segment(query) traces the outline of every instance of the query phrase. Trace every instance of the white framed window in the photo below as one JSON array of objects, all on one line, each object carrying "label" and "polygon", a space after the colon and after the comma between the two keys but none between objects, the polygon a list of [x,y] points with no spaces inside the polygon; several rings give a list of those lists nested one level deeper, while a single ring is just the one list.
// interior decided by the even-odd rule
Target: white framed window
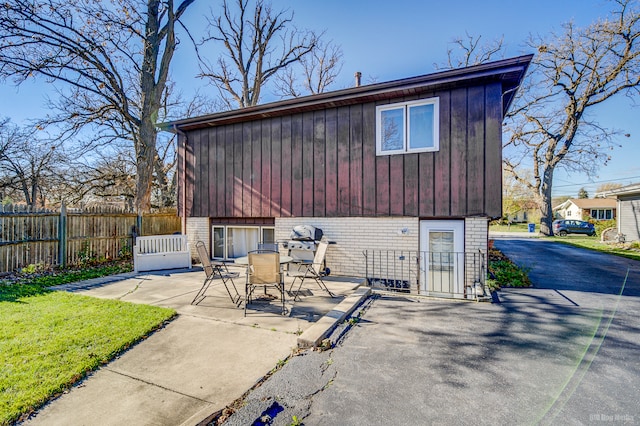
[{"label": "white framed window", "polygon": [[275,244],[275,228],[272,226],[248,226],[226,225],[212,225],[212,256],[216,259],[232,259],[243,256],[246,256],[248,252],[257,249],[259,243],[264,243]]},{"label": "white framed window", "polygon": [[386,155],[435,151],[439,150],[439,97],[384,105],[376,107],[376,155]]},{"label": "white framed window", "polygon": [[598,220],[609,220],[613,218],[613,210],[611,209],[591,209],[591,217]]}]

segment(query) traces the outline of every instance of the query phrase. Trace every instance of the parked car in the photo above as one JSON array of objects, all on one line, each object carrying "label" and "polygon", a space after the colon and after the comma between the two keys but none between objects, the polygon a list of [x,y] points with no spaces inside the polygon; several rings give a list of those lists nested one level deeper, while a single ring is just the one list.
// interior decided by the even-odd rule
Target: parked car
[{"label": "parked car", "polygon": [[568,220],[557,220],[553,222],[553,231],[554,235],[566,236],[568,234],[587,234],[588,236],[592,236],[596,235],[596,233],[594,225],[588,222],[579,220]]}]

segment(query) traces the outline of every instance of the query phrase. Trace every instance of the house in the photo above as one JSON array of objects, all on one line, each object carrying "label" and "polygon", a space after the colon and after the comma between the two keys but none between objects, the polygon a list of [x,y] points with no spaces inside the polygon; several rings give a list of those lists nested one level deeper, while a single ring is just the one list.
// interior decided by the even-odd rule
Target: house
[{"label": "house", "polygon": [[[398,261],[414,259],[407,253],[457,252],[487,253],[488,220],[502,216],[502,122],[532,58],[530,55],[447,71],[287,100],[177,121],[167,124],[178,134],[179,214],[183,217],[183,227],[191,241],[204,240],[215,258],[232,259],[243,255],[261,242],[287,240],[294,225],[312,225],[324,231],[324,235],[334,243],[327,252],[327,264],[334,275],[367,276],[368,264],[365,262],[364,250],[384,252]],[[472,268],[459,261],[455,267],[454,282],[447,276],[449,293],[463,294],[463,284],[477,278],[478,272],[484,266],[475,263],[476,278],[472,278]],[[427,266],[421,267],[419,292],[428,293]]]},{"label": "house", "polygon": [[588,217],[598,220],[610,220],[616,218],[616,203],[614,199],[600,198],[592,199],[569,199],[554,208],[555,216],[566,219],[575,219],[582,220]]},{"label": "house", "polygon": [[509,223],[518,223],[535,222],[539,221],[540,215],[540,208],[537,202],[533,200],[524,200],[519,202],[518,201],[517,210],[513,208],[511,213],[506,213],[506,218]]},{"label": "house", "polygon": [[613,197],[613,201],[617,203],[618,217],[617,223],[618,229],[618,233],[624,235],[625,242],[636,241],[640,240],[640,183],[630,185],[605,192],[603,195],[609,197]]}]

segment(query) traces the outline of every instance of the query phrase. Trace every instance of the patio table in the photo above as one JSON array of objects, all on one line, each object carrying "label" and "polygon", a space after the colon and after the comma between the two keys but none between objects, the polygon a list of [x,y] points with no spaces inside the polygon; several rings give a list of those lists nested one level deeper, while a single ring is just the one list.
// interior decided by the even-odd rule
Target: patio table
[{"label": "patio table", "polygon": [[[247,266],[249,264],[248,257],[249,256],[243,256],[234,259],[235,264],[239,265],[243,265]],[[293,261],[293,258],[289,256],[284,255],[280,255],[280,263],[281,265],[289,263]]]}]

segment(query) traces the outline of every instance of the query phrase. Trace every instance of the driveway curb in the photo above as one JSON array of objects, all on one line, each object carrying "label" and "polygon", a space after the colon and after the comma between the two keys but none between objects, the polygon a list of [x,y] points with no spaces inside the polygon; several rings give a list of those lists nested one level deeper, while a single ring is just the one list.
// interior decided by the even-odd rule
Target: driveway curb
[{"label": "driveway curb", "polygon": [[[297,343],[299,348],[304,349],[319,346],[323,339],[330,335],[336,327],[372,294],[371,288],[362,286],[355,290],[354,293],[344,299],[344,300],[307,330],[298,338]],[[219,410],[212,413],[211,407],[205,407],[182,423],[181,426],[201,426],[209,423],[222,411]]]},{"label": "driveway curb", "polygon": [[371,288],[362,286],[357,289],[350,295],[318,321],[299,336],[297,342],[299,348],[309,348],[318,346],[324,338],[325,338],[349,315],[371,294]]}]

